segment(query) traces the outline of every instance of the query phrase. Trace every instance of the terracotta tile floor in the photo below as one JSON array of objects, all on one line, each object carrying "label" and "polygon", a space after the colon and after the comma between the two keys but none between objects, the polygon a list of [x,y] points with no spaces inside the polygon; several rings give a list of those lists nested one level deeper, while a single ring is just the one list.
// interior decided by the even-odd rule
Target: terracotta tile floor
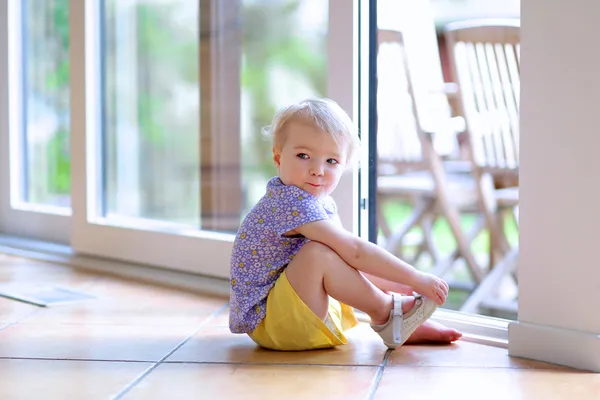
[{"label": "terracotta tile floor", "polygon": [[227,300],[111,277],[80,272],[68,267],[0,255],[0,282],[49,283],[82,290],[97,296],[97,299],[70,305],[42,308],[0,297],[0,399],[229,399],[278,399],[283,397],[297,399],[365,399],[428,398],[495,399],[600,399],[600,375],[571,370],[557,366],[508,357],[506,350],[463,342],[450,346],[406,346],[395,351],[387,351],[379,339],[365,324],[349,332],[350,344],[333,350],[289,353],[261,350],[246,336],[230,334],[227,327]]}]

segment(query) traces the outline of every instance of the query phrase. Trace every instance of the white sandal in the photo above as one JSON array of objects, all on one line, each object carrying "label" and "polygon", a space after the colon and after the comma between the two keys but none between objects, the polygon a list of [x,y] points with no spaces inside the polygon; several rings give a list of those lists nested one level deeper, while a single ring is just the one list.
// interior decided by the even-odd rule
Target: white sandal
[{"label": "white sandal", "polygon": [[415,303],[412,309],[403,316],[402,308],[403,296],[393,293],[393,306],[388,321],[382,325],[371,325],[372,329],[380,335],[388,349],[395,349],[397,346],[405,343],[415,330],[431,316],[437,307],[436,303],[431,299],[415,294]]}]

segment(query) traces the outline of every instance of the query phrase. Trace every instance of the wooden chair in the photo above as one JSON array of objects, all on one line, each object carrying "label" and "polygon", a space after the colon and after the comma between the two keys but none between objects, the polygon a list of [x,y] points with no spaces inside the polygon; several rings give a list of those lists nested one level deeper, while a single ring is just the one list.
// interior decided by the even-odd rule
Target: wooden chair
[{"label": "wooden chair", "polygon": [[[403,253],[399,249],[408,232],[417,225],[423,229],[423,240],[419,248],[430,253],[435,263],[434,273],[440,276],[446,274],[457,258],[464,259],[475,283],[479,283],[483,278],[483,272],[471,250],[471,242],[484,225],[481,218],[471,234],[466,234],[461,227],[459,211],[477,212],[477,200],[470,171],[450,163],[445,163],[435,150],[432,137],[437,133],[455,134],[454,126],[461,125],[447,115],[439,115],[436,124],[427,124],[440,130],[425,130],[417,107],[402,32],[390,30],[379,30],[378,63],[381,57],[385,57],[385,67],[378,69],[378,181],[378,222],[387,240],[382,245],[391,252],[401,257]],[[456,249],[448,258],[442,259],[436,249],[432,239],[431,228],[438,215],[447,220],[457,244]],[[413,212],[398,229],[392,230],[384,217],[382,209],[389,202],[409,200],[414,204]]]},{"label": "wooden chair", "polygon": [[[436,262],[439,257],[432,240],[432,224],[433,198],[427,194],[431,193],[430,183],[427,179],[428,165],[423,159],[420,138],[417,132],[412,82],[408,82],[408,65],[404,58],[405,54],[402,35],[397,31],[379,29],[378,34],[379,44],[378,55],[378,133],[377,158],[378,162],[378,174],[382,177],[378,181],[378,221],[386,243],[382,243],[388,250],[412,263],[426,250]],[[395,201],[399,199],[413,204],[413,211],[400,229],[391,230],[383,214],[383,206],[389,201]],[[415,226],[421,226],[423,233],[418,252],[412,260],[408,258],[403,249],[408,233]],[[391,186],[393,190],[385,190]]]},{"label": "wooden chair", "polygon": [[481,306],[515,312],[517,303],[505,304],[493,300],[493,293],[506,276],[512,275],[516,278],[516,263],[518,255],[518,247],[510,248],[502,227],[502,210],[511,210],[518,225],[518,186],[496,190],[493,183],[499,177],[518,182],[519,156],[520,43],[520,21],[511,20],[481,20],[453,23],[446,27],[445,34],[453,72],[458,85],[460,113],[464,116],[468,135],[468,152],[473,168],[472,174],[476,182],[478,202],[491,235],[492,247],[500,258],[479,286],[471,295],[461,309],[467,312],[477,312]]}]

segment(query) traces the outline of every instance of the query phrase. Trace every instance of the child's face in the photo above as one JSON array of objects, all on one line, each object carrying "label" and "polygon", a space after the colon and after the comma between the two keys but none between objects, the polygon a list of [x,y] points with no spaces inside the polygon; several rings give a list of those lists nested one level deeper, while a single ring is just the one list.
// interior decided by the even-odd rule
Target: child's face
[{"label": "child's face", "polygon": [[293,122],[288,125],[285,139],[281,149],[273,149],[274,159],[280,178],[285,185],[292,185],[300,188],[320,198],[327,196],[335,189],[345,168],[346,160],[346,151],[329,135],[307,125]]}]

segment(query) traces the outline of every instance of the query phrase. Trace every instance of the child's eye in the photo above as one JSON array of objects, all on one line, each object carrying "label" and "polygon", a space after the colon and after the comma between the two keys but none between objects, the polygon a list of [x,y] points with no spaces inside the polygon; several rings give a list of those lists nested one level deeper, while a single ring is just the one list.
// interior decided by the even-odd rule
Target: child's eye
[{"label": "child's eye", "polygon": [[331,158],[327,160],[327,164],[328,163],[333,165],[338,164],[340,163],[336,160],[332,158]]},{"label": "child's eye", "polygon": [[300,153],[296,156],[302,159],[307,159],[310,157],[306,154],[304,153]]}]

